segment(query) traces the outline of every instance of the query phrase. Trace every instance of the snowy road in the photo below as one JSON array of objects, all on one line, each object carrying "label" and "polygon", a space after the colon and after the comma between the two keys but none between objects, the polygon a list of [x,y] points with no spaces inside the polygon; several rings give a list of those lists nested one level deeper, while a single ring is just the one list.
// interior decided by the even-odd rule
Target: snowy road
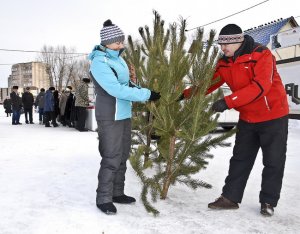
[{"label": "snowy road", "polygon": [[[178,185],[170,189],[169,198],[165,201],[160,201],[155,205],[161,212],[159,217],[154,218],[145,211],[140,199],[133,205],[116,205],[119,213],[114,216],[108,216],[100,212],[95,205],[95,191],[97,184],[97,176],[100,158],[97,148],[97,134],[93,132],[78,132],[73,129],[63,127],[53,128],[46,128],[38,124],[30,125],[11,126],[11,119],[6,117],[1,105],[0,107],[0,234],[103,234],[128,233],[151,234],[160,233],[164,234],[201,233],[270,233],[274,234],[295,233],[300,233],[300,197],[298,193],[300,189],[299,177],[300,159],[299,155],[300,121],[290,121],[287,159],[281,199],[273,217],[269,218],[262,217],[259,213],[258,197],[261,179],[261,153],[258,157],[248,182],[240,209],[233,211],[212,211],[207,209],[207,204],[219,196],[227,173],[229,160],[231,155],[232,147],[213,150],[214,159],[210,160],[207,170],[201,172],[196,176],[213,185],[213,189],[201,189],[193,191],[182,185]],[[128,169],[126,183],[126,193],[139,198],[141,184],[128,163]],[[36,114],[33,121],[38,122]],[[21,122],[25,122],[22,115]],[[234,138],[228,140],[233,143]]]}]

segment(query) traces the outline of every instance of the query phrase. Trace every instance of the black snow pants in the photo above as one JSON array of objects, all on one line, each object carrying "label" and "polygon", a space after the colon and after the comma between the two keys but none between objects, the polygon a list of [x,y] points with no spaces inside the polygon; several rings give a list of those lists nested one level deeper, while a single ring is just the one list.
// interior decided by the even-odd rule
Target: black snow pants
[{"label": "black snow pants", "polygon": [[239,119],[237,127],[238,131],[236,135],[235,145],[233,151],[233,155],[230,160],[230,164],[228,176],[226,177],[222,195],[227,198],[237,203],[241,202],[246,184],[256,158],[259,149],[261,148],[263,157],[263,166],[261,189],[259,197],[260,203],[268,203],[275,207],[276,207],[280,197],[286,157],[287,144],[288,128],[288,116],[264,122],[256,123],[248,123]]}]

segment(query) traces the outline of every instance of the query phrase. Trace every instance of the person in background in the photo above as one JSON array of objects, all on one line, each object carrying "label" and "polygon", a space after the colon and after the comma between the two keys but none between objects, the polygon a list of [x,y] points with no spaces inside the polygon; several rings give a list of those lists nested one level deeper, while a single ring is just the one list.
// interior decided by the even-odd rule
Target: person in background
[{"label": "person in background", "polygon": [[50,127],[50,120],[52,120],[52,123],[53,127],[58,127],[58,125],[56,122],[56,120],[54,112],[54,100],[53,93],[55,90],[55,88],[54,87],[50,87],[46,92],[45,95],[44,100],[45,98],[44,107],[44,113],[45,123],[45,127]]},{"label": "person in background", "polygon": [[[24,109],[25,119],[25,123],[28,124],[34,124],[33,119],[33,109],[34,99],[33,95],[30,91],[30,87],[26,87],[25,91],[22,96],[22,101]],[[28,119],[28,114],[29,116],[29,122]]]},{"label": "person in background", "polygon": [[116,214],[117,210],[113,203],[129,204],[137,201],[132,197],[124,194],[126,163],[129,155],[131,144],[131,101],[155,101],[160,99],[160,93],[155,92],[145,88],[138,87],[129,80],[129,70],[127,65],[121,56],[124,46],[125,35],[117,25],[112,24],[111,19],[104,22],[103,27],[100,32],[101,44],[94,47],[93,51],[89,56],[91,61],[90,73],[95,86],[96,98],[96,118],[98,126],[99,144],[99,151],[102,158],[98,178],[98,184],[96,200],[96,204],[99,209],[106,214]]},{"label": "person in background", "polygon": [[[207,91],[210,93],[225,83],[230,87],[232,94],[216,101],[212,106],[212,110],[216,112],[221,112],[233,108],[240,112],[234,149],[230,163],[228,175],[225,180],[225,184],[223,188],[222,195],[214,202],[207,204],[210,209],[238,209],[242,199],[245,187],[259,150],[262,150],[264,168],[262,174],[262,180],[259,201],[261,204],[260,213],[265,216],[272,216],[279,200],[283,177],[286,157],[288,129],[288,117],[289,111],[286,92],[276,68],[276,61],[270,50],[266,47],[255,42],[252,37],[248,35],[244,35],[240,27],[234,24],[228,24],[220,31],[218,42],[224,54],[222,58],[218,61],[213,79],[216,83]],[[192,89],[184,91],[184,97],[190,96]]]},{"label": "person in background", "polygon": [[77,118],[77,114],[75,104],[76,99],[75,92],[73,94],[73,99],[71,107],[70,119],[71,127],[75,127],[76,125]]},{"label": "person in background", "polygon": [[13,112],[12,119],[12,125],[20,125],[23,123],[20,123],[20,119],[22,104],[22,100],[18,93],[18,86],[13,86],[12,91],[10,94],[10,97],[12,105],[12,114]]},{"label": "person in background", "polygon": [[11,100],[9,96],[7,96],[3,103],[3,106],[5,110],[5,112],[7,115],[7,117],[11,116],[12,110],[12,105]]},{"label": "person in background", "polygon": [[43,124],[44,122],[44,102],[45,102],[44,98],[45,94],[45,90],[46,89],[42,88],[41,87],[40,92],[36,98],[35,103],[35,108],[38,107],[39,117],[39,124]]},{"label": "person in background", "polygon": [[53,92],[54,106],[54,117],[53,117],[57,122],[57,120],[60,121],[59,116],[60,118],[59,102],[59,94],[58,90],[56,90]]},{"label": "person in background", "polygon": [[83,78],[76,90],[75,95],[76,99],[75,100],[75,105],[77,116],[77,120],[76,129],[81,132],[88,131],[85,127],[85,123],[87,114],[87,109],[86,109],[89,105],[88,86],[89,82],[90,84],[90,79],[88,78]]},{"label": "person in background", "polygon": [[66,105],[68,97],[69,91],[65,90],[63,90],[60,96],[59,101],[60,118],[61,124],[64,126],[66,126],[65,113]]},{"label": "person in background", "polygon": [[74,127],[73,114],[72,114],[74,99],[74,94],[72,92],[72,88],[71,86],[67,86],[67,90],[69,90],[69,94],[67,100],[65,108],[65,113],[64,113],[66,124],[70,127]]}]

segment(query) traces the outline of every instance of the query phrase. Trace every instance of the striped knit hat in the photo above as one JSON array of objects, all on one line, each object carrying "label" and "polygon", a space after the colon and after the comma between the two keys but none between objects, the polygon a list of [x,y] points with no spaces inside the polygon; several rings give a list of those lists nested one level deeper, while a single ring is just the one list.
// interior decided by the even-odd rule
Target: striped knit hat
[{"label": "striped knit hat", "polygon": [[218,39],[218,44],[231,44],[240,43],[244,41],[244,35],[241,28],[238,26],[234,24],[228,24],[221,29]]},{"label": "striped knit hat", "polygon": [[101,44],[105,46],[116,42],[122,42],[125,40],[125,36],[122,30],[116,25],[112,24],[112,21],[108,19],[104,22],[103,27],[100,32]]}]

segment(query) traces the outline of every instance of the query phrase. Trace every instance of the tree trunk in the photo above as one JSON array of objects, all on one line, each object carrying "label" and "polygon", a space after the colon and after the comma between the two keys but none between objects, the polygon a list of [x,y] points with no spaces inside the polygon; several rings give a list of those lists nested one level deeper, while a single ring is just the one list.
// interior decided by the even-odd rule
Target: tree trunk
[{"label": "tree trunk", "polygon": [[147,131],[147,136],[146,134],[147,139],[146,140],[147,150],[145,151],[144,160],[144,167],[146,166],[149,159],[149,155],[150,155],[149,151],[151,142],[152,124],[153,120],[153,114],[150,112],[148,112],[147,115],[148,121],[150,126],[151,126]]},{"label": "tree trunk", "polygon": [[161,194],[161,199],[166,199],[169,187],[171,183],[172,177],[172,165],[174,157],[175,149],[175,140],[176,140],[175,136],[173,136],[170,138],[169,153],[169,159],[167,163],[166,172],[165,181],[164,179],[163,188]]}]

